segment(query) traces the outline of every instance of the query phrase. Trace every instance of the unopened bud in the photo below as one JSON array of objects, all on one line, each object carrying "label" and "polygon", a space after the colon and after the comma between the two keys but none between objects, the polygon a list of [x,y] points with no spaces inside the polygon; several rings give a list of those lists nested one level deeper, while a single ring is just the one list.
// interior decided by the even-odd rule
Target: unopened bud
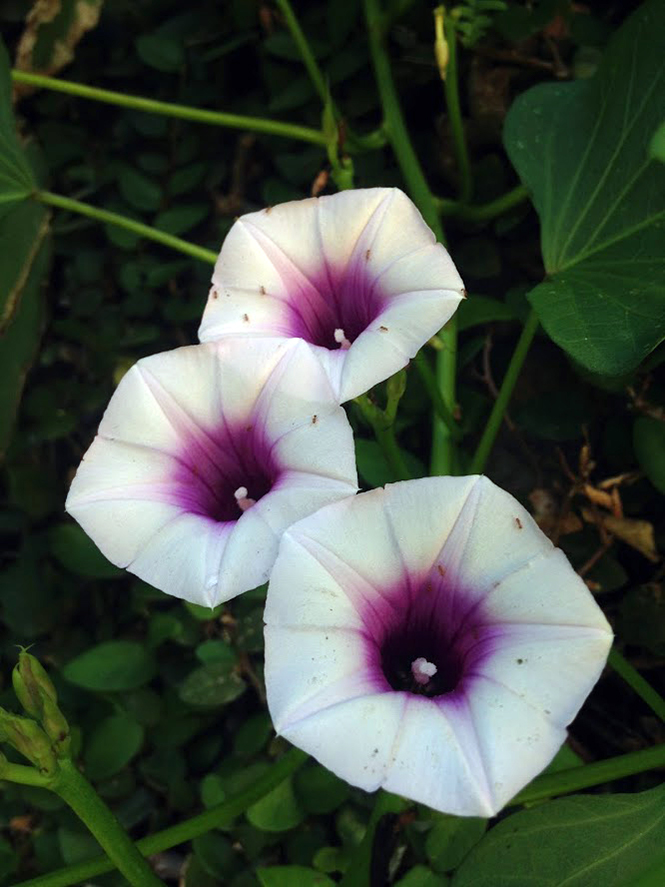
[{"label": "unopened bud", "polygon": [[58,757],[65,756],[69,750],[69,726],[57,704],[57,694],[55,688],[46,671],[36,658],[25,650],[21,650],[18,663],[13,670],[12,679],[15,692],[24,709],[31,717],[40,722],[51,742],[55,744]]},{"label": "unopened bud", "polygon": [[0,739],[8,743],[23,755],[45,775],[53,775],[56,770],[56,758],[52,743],[44,731],[34,720],[10,713],[0,708]]}]

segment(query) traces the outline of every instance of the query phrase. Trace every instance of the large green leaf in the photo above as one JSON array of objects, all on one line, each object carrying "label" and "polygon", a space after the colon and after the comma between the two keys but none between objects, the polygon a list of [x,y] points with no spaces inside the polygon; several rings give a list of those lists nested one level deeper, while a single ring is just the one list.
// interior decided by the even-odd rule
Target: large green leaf
[{"label": "large green leaf", "polygon": [[568,84],[545,84],[529,90],[515,102],[505,122],[504,141],[512,162],[531,193],[542,224],[542,250],[548,278],[528,295],[547,333],[582,364],[597,373],[617,375],[631,371],[665,337],[665,168],[650,155],[650,140],[665,115],[665,68],[662,63],[662,35],[665,31],[665,2],[648,0],[620,27],[608,46],[595,78]]},{"label": "large green leaf", "polygon": [[44,304],[42,285],[50,260],[50,237],[48,233],[48,215],[43,206],[25,200],[0,218],[0,380],[0,456],[6,450],[12,435],[14,421],[26,375],[36,353],[43,327]]},{"label": "large green leaf", "polygon": [[11,97],[10,61],[2,40],[0,40],[0,212],[3,212],[3,205],[24,199],[34,189],[34,179],[30,166],[18,141],[12,109]]},{"label": "large green leaf", "polygon": [[453,887],[557,887],[564,884],[568,887],[628,887],[662,855],[665,844],[665,784],[641,793],[598,796],[578,796],[550,802],[508,817],[491,830],[474,848],[458,870],[453,880]]}]

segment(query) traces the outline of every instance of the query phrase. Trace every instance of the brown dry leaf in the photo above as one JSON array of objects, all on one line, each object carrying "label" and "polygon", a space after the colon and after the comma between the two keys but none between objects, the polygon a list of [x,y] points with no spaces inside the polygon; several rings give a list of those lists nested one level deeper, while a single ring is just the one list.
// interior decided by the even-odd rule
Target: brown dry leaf
[{"label": "brown dry leaf", "polygon": [[[15,67],[22,71],[50,76],[54,75],[73,60],[75,47],[87,31],[95,27],[99,19],[103,0],[36,0],[26,18],[25,28],[17,46]],[[34,91],[34,87],[26,84],[14,83],[13,88],[14,101]]]},{"label": "brown dry leaf", "polygon": [[594,523],[635,549],[652,562],[657,562],[659,558],[655,544],[653,525],[647,521],[638,519],[619,517],[609,514],[595,513],[588,509],[583,509],[583,517],[590,523]]}]

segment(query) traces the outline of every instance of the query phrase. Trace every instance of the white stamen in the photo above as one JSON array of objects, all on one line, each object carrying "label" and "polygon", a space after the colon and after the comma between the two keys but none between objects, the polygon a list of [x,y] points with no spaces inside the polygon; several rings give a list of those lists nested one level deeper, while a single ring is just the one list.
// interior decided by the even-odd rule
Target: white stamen
[{"label": "white stamen", "polygon": [[343,328],[337,328],[334,332],[334,337],[335,341],[339,344],[342,350],[347,350],[351,347],[351,343],[346,337]]},{"label": "white stamen", "polygon": [[246,487],[239,487],[234,494],[237,504],[241,511],[245,511],[252,506],[256,504],[256,501],[248,497],[248,491]]},{"label": "white stamen", "polygon": [[421,685],[426,685],[429,681],[438,671],[437,666],[428,661],[423,657],[419,657],[412,662],[411,669],[414,680]]}]

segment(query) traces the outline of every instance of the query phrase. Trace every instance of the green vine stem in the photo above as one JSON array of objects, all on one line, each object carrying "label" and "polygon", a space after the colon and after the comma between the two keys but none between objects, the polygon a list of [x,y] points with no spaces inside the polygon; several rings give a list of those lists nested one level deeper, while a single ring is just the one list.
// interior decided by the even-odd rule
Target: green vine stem
[{"label": "green vine stem", "polygon": [[101,209],[73,199],[45,191],[36,191],[33,196],[42,203],[85,216],[104,223],[112,224],[162,244],[172,249],[209,263],[214,264],[218,255],[213,251],[198,246],[120,214]]},{"label": "green vine stem", "polygon": [[[249,807],[268,794],[304,764],[309,757],[298,749],[292,748],[261,777],[248,788],[236,794],[226,801],[176,825],[140,840],[134,845],[143,856],[149,856],[186,842],[214,828],[227,827]],[[107,857],[79,863],[15,885],[15,887],[70,887],[113,870],[115,865]]]},{"label": "green vine stem", "polygon": [[293,39],[297,46],[312,83],[323,103],[328,101],[328,88],[322,72],[311,49],[306,37],[293,11],[289,0],[275,0],[277,6],[280,10]]},{"label": "green vine stem", "polygon": [[429,395],[438,418],[445,424],[451,437],[456,443],[464,437],[458,423],[444,401],[433,370],[424,349],[421,349],[413,360],[413,364],[418,372]]},{"label": "green vine stem", "polygon": [[[385,20],[378,0],[364,0],[364,6],[370,50],[375,73],[375,77],[384,114],[384,130],[398,162],[409,193],[439,242],[445,243],[444,233],[439,216],[436,202],[426,180],[421,166],[413,148],[403,116],[385,45]],[[454,315],[439,334],[443,347],[437,358],[436,377],[444,403],[451,414],[455,412],[457,327]],[[454,442],[445,423],[436,415],[433,424],[432,469],[435,474],[452,474],[455,459],[455,449]]]},{"label": "green vine stem", "polygon": [[463,205],[468,203],[472,195],[472,180],[470,164],[461,112],[458,77],[457,58],[457,34],[454,21],[451,16],[447,15],[444,20],[443,26],[449,54],[444,83],[444,89],[454,151],[459,173],[459,200]]},{"label": "green vine stem", "polygon": [[614,757],[609,759],[539,776],[528,786],[512,799],[509,806],[526,804],[592,787],[621,778],[665,766],[665,742],[656,746]]},{"label": "green vine stem", "polygon": [[68,804],[92,833],[117,868],[134,887],[163,887],[163,883],[154,873],[114,815],[101,799],[95,790],[79,771],[71,760],[65,759],[59,762],[58,771],[52,782],[51,788]]},{"label": "green vine stem", "polygon": [[16,70],[12,70],[12,79],[16,82],[61,92],[83,98],[136,110],[189,120],[202,123],[285,137],[324,146],[325,138],[321,131],[308,127],[264,118],[252,117],[186,106],[122,93],[46,76]]},{"label": "green vine stem", "polygon": [[520,184],[494,200],[484,204],[470,205],[465,205],[460,202],[443,198],[435,198],[439,210],[442,216],[459,218],[466,221],[479,222],[490,221],[530,199],[530,193],[524,185]]},{"label": "green vine stem", "polygon": [[392,471],[395,480],[410,480],[412,476],[405,461],[403,453],[397,442],[394,427],[394,421],[387,417],[385,412],[370,401],[368,394],[364,394],[354,399],[354,403],[357,405],[365,419],[371,426],[377,441]]},{"label": "green vine stem", "polygon": [[660,695],[625,658],[615,647],[609,653],[608,663],[642,699],[661,720],[665,722],[665,700]]},{"label": "green vine stem", "polygon": [[473,458],[470,468],[470,474],[478,474],[483,473],[486,463],[497,435],[515,385],[528,351],[539,325],[539,321],[535,312],[532,308],[512,356],[498,395]]}]

